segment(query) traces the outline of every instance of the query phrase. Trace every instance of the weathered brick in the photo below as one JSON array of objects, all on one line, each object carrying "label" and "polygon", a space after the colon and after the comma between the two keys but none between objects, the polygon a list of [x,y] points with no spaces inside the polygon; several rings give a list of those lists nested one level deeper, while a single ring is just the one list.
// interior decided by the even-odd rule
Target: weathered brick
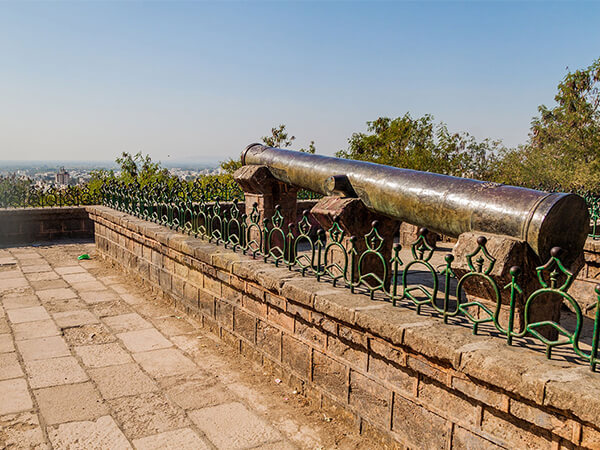
[{"label": "weathered brick", "polygon": [[282,347],[283,351],[281,360],[299,375],[305,379],[309,379],[310,367],[310,348],[305,344],[289,336],[284,334],[282,342]]},{"label": "weathered brick", "polygon": [[173,259],[167,257],[163,257],[163,267],[164,269],[172,274],[175,272],[174,267],[175,267],[175,263],[173,260]]},{"label": "weathered brick", "polygon": [[193,284],[186,282],[184,286],[184,294],[183,298],[189,303],[193,305],[197,308],[198,306],[198,287]]},{"label": "weathered brick", "polygon": [[312,376],[313,382],[317,385],[322,386],[325,391],[341,401],[345,402],[347,398],[347,368],[342,364],[320,352],[315,350],[313,353],[313,367]]},{"label": "weathered brick", "polygon": [[470,402],[466,399],[462,397],[457,393],[449,391],[434,381],[430,381],[425,379],[419,383],[418,394],[420,400],[425,404],[438,410],[444,416],[450,419],[455,418],[459,418],[469,424],[474,425],[478,423],[478,408],[474,402]]},{"label": "weathered brick", "polygon": [[390,421],[390,406],[391,392],[383,386],[364,376],[354,371],[350,371],[349,402],[360,414],[377,423],[383,427],[388,428]]},{"label": "weathered brick", "polygon": [[255,341],[255,329],[256,319],[252,316],[250,314],[246,313],[239,308],[234,308],[234,331],[238,334],[245,338],[254,343]]},{"label": "weathered brick", "polygon": [[204,316],[203,315],[202,322],[202,326],[210,332],[215,335],[220,337],[220,327],[217,321],[210,317]]},{"label": "weathered brick", "polygon": [[198,289],[198,305],[199,311],[210,317],[215,317],[215,299],[212,293],[206,291],[202,289]]},{"label": "weathered brick", "polygon": [[280,360],[281,354],[281,332],[276,328],[269,325],[265,322],[258,320],[257,323],[256,336],[257,346],[262,349],[276,360]]},{"label": "weathered brick", "polygon": [[263,358],[262,354],[257,350],[255,346],[251,344],[247,344],[245,341],[241,340],[240,345],[240,351],[242,355],[258,364],[262,364]]},{"label": "weathered brick", "polygon": [[337,324],[332,320],[326,317],[325,315],[315,311],[311,311],[311,316],[310,321],[328,333],[333,334],[337,334]]},{"label": "weathered brick", "polygon": [[224,327],[230,330],[233,328],[233,305],[217,299],[215,305],[216,303],[215,315],[216,319],[222,327]]},{"label": "weathered brick", "polygon": [[150,281],[157,284],[160,282],[160,268],[153,264],[151,264],[149,268]]},{"label": "weathered brick", "polygon": [[179,263],[175,263],[175,275],[176,275],[184,279],[188,277],[189,273],[189,269],[186,265]]},{"label": "weathered brick", "polygon": [[265,292],[264,298],[265,302],[271,305],[275,306],[280,309],[285,310],[287,301],[285,298],[269,292]]},{"label": "weathered brick", "polygon": [[229,283],[231,287],[239,291],[245,291],[246,286],[245,288],[246,281],[234,275],[230,275],[230,279]]},{"label": "weathered brick", "polygon": [[162,267],[162,254],[157,251],[153,250],[151,254],[151,261],[155,266]]},{"label": "weathered brick", "polygon": [[321,331],[315,327],[311,324],[305,321],[300,318],[295,319],[294,333],[308,341],[313,345],[322,349],[326,347],[327,340],[327,336]]},{"label": "weathered brick", "polygon": [[240,303],[242,300],[242,292],[239,291],[226,284],[222,283],[221,288],[221,297],[233,303]]},{"label": "weathered brick", "polygon": [[221,296],[221,282],[218,280],[209,276],[205,275],[204,277],[204,281],[203,288],[210,291],[214,294],[218,296]]},{"label": "weathered brick", "polygon": [[216,273],[216,278],[222,282],[222,283],[231,284],[230,278],[230,274],[221,270],[217,270]]},{"label": "weathered brick", "polygon": [[469,397],[479,401],[493,408],[504,411],[506,409],[504,405],[508,405],[508,399],[506,395],[488,388],[480,384],[477,384],[467,379],[453,377],[452,382],[452,387]]},{"label": "weathered brick", "polygon": [[346,341],[350,342],[358,346],[360,346],[363,351],[367,349],[367,338],[364,332],[358,330],[354,328],[351,328],[341,324],[339,324],[338,329],[338,333],[339,337]]},{"label": "weathered brick", "polygon": [[398,365],[394,362],[381,357],[376,354],[370,354],[369,357],[368,368],[368,372],[376,377],[386,381],[393,385],[395,389],[400,391],[407,395],[414,393],[414,388],[417,378],[417,374],[403,367]]},{"label": "weathered brick", "polygon": [[265,296],[265,290],[261,287],[257,285],[251,283],[247,283],[247,294],[256,298],[260,300],[264,300]]},{"label": "weathered brick", "polygon": [[600,430],[596,428],[593,428],[587,425],[581,427],[581,446],[588,448],[600,448]]},{"label": "weathered brick", "polygon": [[417,358],[412,355],[408,355],[407,360],[407,366],[411,369],[424,375],[427,377],[434,379],[442,383],[446,383],[448,376],[447,371],[443,367],[435,365],[434,363]]},{"label": "weathered brick", "polygon": [[252,297],[244,294],[242,298],[242,306],[249,311],[263,318],[267,316],[267,304],[263,302],[259,301]]},{"label": "weathered brick", "polygon": [[194,270],[190,270],[187,279],[187,281],[194,284],[198,287],[203,287],[204,280],[204,276],[202,272],[198,270],[192,269]]},{"label": "weathered brick", "polygon": [[508,417],[494,411],[484,408],[483,414],[483,418],[481,426],[482,430],[494,436],[503,442],[503,445],[508,448],[530,449],[549,448],[552,443],[550,436],[544,433],[538,428],[534,428],[525,424],[517,424]]},{"label": "weathered brick", "polygon": [[458,450],[482,449],[499,450],[503,448],[482,437],[471,432],[465,429],[455,425],[453,430],[452,443],[452,448]]},{"label": "weathered brick", "polygon": [[302,319],[308,322],[310,319],[310,310],[304,306],[293,302],[287,302],[286,308],[286,312],[291,315]]},{"label": "weathered brick", "polygon": [[234,334],[223,327],[221,327],[220,330],[220,337],[225,343],[238,350],[239,352],[240,348],[240,339]]},{"label": "weathered brick", "polygon": [[509,412],[516,417],[536,425],[566,439],[570,439],[572,438],[574,422],[564,417],[544,411],[539,408],[524,403],[515,399],[511,399]]},{"label": "weathered brick", "polygon": [[445,419],[429,411],[423,407],[395,393],[393,404],[392,430],[396,433],[400,441],[411,448],[446,449],[449,431]]},{"label": "weathered brick", "polygon": [[366,369],[367,365],[367,353],[348,341],[339,338],[332,335],[328,335],[327,340],[327,350],[332,353],[342,358],[357,367]]},{"label": "weathered brick", "polygon": [[371,354],[375,354],[400,366],[406,366],[406,353],[401,349],[393,346],[393,345],[375,338],[371,338],[369,341],[369,349]]},{"label": "weathered brick", "polygon": [[175,275],[173,275],[172,278],[172,291],[177,297],[182,298],[184,295],[184,289],[185,279]]},{"label": "weathered brick", "polygon": [[164,289],[168,291],[170,291],[172,287],[172,277],[171,273],[165,270],[160,270],[159,275],[159,285]]},{"label": "weathered brick", "polygon": [[268,305],[267,314],[267,320],[271,323],[276,324],[291,332],[295,331],[294,330],[294,319],[277,308]]}]

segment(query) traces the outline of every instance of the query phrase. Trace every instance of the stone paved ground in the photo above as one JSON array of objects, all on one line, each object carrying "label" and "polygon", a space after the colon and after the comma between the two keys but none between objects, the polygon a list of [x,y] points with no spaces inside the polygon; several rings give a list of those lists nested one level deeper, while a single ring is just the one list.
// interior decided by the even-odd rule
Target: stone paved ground
[{"label": "stone paved ground", "polygon": [[[265,372],[256,368],[122,274],[96,260],[93,244],[76,243],[41,247],[25,247],[0,250],[0,448],[163,449],[227,449],[250,448],[265,449],[372,448],[381,447],[355,432],[342,418],[332,418],[313,408],[300,396]],[[90,253],[92,260],[77,261],[77,254]]]}]

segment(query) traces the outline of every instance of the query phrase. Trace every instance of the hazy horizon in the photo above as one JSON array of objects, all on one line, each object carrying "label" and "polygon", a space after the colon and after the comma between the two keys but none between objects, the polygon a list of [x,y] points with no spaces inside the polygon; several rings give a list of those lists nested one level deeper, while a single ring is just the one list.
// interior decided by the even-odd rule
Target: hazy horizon
[{"label": "hazy horizon", "polygon": [[568,70],[586,67],[600,56],[600,33],[594,32],[600,19],[600,4],[589,2],[133,2],[15,2],[0,2],[0,48],[3,58],[0,88],[0,160],[92,160],[113,161],[122,151],[145,153],[164,164],[213,164],[239,155],[245,146],[269,134],[271,127],[283,124],[297,138],[292,148],[305,147],[314,139],[318,153],[330,155],[346,147],[350,134],[367,130],[365,123],[381,116],[396,117],[409,112],[415,117],[432,114],[453,132],[469,132],[478,139],[500,139],[510,147],[526,142],[531,120],[540,104],[552,105],[557,85]]}]

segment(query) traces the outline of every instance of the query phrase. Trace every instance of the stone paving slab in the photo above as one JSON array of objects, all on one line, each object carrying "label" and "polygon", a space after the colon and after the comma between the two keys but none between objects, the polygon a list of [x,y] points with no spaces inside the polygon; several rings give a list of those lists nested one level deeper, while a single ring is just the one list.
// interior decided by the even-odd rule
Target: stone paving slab
[{"label": "stone paving slab", "polygon": [[28,373],[30,386],[33,388],[38,388],[61,385],[76,383],[88,380],[88,377],[75,358],[71,356],[55,358],[41,360],[27,361],[25,363],[26,372]]},{"label": "stone paving slab", "polygon": [[108,400],[126,396],[131,396],[156,391],[158,386],[135,364],[124,364],[122,365],[92,369],[88,371],[90,375],[95,382],[103,397]]},{"label": "stone paving slab", "polygon": [[59,335],[60,331],[53,320],[48,319],[44,320],[15,324],[13,326],[14,337],[16,341],[49,336]]},{"label": "stone paving slab", "polygon": [[27,381],[23,378],[14,378],[12,379],[0,381],[0,415],[30,410],[33,405],[27,386]]},{"label": "stone paving slab", "polygon": [[84,450],[92,448],[120,449],[132,449],[131,445],[111,416],[103,416],[94,421],[84,421],[64,423],[54,427],[49,427],[48,432],[49,438],[54,448],[58,448],[79,449]]},{"label": "stone paving slab", "polygon": [[38,415],[30,412],[24,412],[20,413],[0,416],[0,445],[7,449],[15,449],[24,448],[24,442],[29,446],[26,448],[39,449],[44,449],[48,448],[39,421]]},{"label": "stone paving slab", "polygon": [[85,367],[95,368],[125,364],[133,361],[130,355],[117,343],[112,343],[74,347],[75,353],[80,357]]},{"label": "stone paving slab", "polygon": [[23,376],[23,372],[17,356],[16,352],[12,352],[8,353],[4,353],[0,354],[0,380],[5,380],[18,377]]},{"label": "stone paving slab", "polygon": [[13,352],[15,349],[13,342],[13,339],[11,335],[7,333],[8,334],[1,334],[0,337],[0,353],[4,353]]},{"label": "stone paving slab", "polygon": [[18,349],[24,361],[47,359],[66,356],[70,356],[71,354],[64,340],[61,336],[51,336],[27,340],[18,341],[17,344]]},{"label": "stone paving slab", "polygon": [[189,414],[192,420],[219,449],[241,449],[281,440],[282,437],[279,432],[259,418],[256,414],[247,409],[242,403],[233,402],[193,411]]},{"label": "stone paving slab", "polygon": [[[269,419],[269,402],[254,392],[255,382],[241,386],[242,372],[248,370],[248,361],[226,360],[217,350],[220,345],[192,322],[145,290],[134,285],[123,275],[94,260],[77,262],[76,257],[83,252],[95,256],[94,245],[77,244],[52,247],[20,248],[0,251],[0,262],[10,263],[15,268],[0,271],[0,448],[109,449],[224,449],[247,448],[287,450],[321,448],[317,435],[324,430],[297,423],[303,414],[289,406],[285,424],[279,413]],[[271,406],[284,407],[280,398],[270,397]],[[309,429],[304,434],[288,430]]]},{"label": "stone paving slab", "polygon": [[50,425],[74,421],[92,420],[105,415],[109,412],[107,406],[102,400],[92,383],[86,381],[86,383],[55,386],[42,389],[34,390],[34,394],[39,406],[40,411],[46,422]]},{"label": "stone paving slab", "polygon": [[133,440],[136,449],[141,450],[166,450],[170,449],[175,450],[208,450],[211,448],[190,428],[185,428],[172,431],[165,432],[139,439]]}]

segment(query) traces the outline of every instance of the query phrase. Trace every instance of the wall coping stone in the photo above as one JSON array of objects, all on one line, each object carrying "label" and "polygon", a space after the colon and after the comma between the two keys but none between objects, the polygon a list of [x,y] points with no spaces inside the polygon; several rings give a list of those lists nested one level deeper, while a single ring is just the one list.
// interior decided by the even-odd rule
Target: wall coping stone
[{"label": "wall coping stone", "polygon": [[262,261],[174,231],[167,228],[103,206],[87,206],[87,210],[95,222],[101,218],[155,240],[157,245],[170,246],[183,254],[228,272],[249,282],[257,284],[277,295],[312,308],[315,312],[362,329],[369,334],[409,352],[408,365],[417,364],[424,359],[452,370],[443,383],[452,387],[452,377],[471,379],[506,392],[511,397],[519,397],[539,405],[559,410],[597,426],[600,422],[600,374],[591,372],[588,365],[576,365],[572,362],[557,359],[547,360],[543,352],[507,345],[502,338],[483,334],[473,336],[470,328],[443,323],[439,317],[418,314],[410,308],[394,307],[388,302],[370,300],[366,295],[351,294],[347,288],[335,288],[328,282],[318,282],[314,279]]}]

